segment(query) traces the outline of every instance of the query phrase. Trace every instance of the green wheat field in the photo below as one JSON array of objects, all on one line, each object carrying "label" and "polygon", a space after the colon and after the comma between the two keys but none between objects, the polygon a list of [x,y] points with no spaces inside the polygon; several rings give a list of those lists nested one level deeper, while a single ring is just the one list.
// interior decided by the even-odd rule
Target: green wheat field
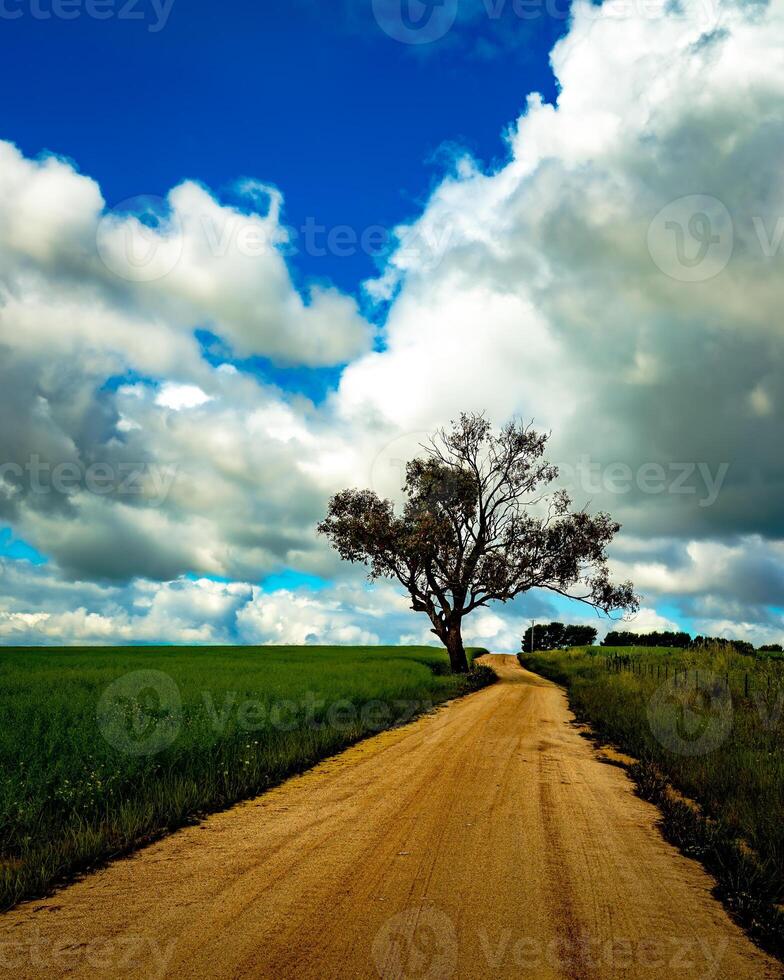
[{"label": "green wheat field", "polygon": [[0,655],[0,907],[9,907],[23,898],[46,893],[54,884],[204,814],[251,796],[368,735],[406,721],[442,702],[490,682],[495,677],[488,668],[476,667],[469,677],[451,677],[445,652],[429,647],[366,647],[166,648],[3,649]]}]

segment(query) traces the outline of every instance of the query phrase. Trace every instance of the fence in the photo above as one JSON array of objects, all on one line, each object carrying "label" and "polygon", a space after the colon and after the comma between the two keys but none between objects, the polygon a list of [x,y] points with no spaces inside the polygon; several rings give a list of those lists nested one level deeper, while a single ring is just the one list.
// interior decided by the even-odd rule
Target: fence
[{"label": "fence", "polygon": [[729,670],[719,671],[691,666],[679,666],[666,661],[654,663],[632,655],[620,654],[612,654],[605,657],[605,669],[612,672],[629,672],[643,677],[648,676],[664,683],[672,677],[675,684],[679,685],[699,687],[701,677],[704,683],[720,681],[733,696],[749,698],[756,694],[775,694],[784,687],[784,673],[768,665],[756,671],[744,670]]}]

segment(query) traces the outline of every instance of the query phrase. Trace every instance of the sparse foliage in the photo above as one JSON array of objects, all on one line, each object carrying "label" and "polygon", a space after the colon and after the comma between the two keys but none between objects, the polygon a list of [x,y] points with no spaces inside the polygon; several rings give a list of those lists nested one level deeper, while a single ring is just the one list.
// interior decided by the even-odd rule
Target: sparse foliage
[{"label": "sparse foliage", "polygon": [[543,458],[548,437],[517,421],[510,422],[496,434],[482,414],[464,414],[447,430],[439,430],[425,447],[423,455],[407,463],[404,491],[407,499],[399,516],[391,503],[369,490],[344,489],[331,499],[327,517],[318,527],[345,560],[367,564],[371,578],[395,577],[410,593],[413,609],[428,614],[433,631],[448,649],[453,672],[469,670],[462,640],[462,620],[468,613],[493,601],[506,602],[533,588],[543,588],[579,600],[605,612],[621,609],[634,610],[639,606],[631,584],[613,585],[608,574],[606,548],[620,527],[605,513],[570,512],[571,501],[565,491],[546,492],[558,471]]}]

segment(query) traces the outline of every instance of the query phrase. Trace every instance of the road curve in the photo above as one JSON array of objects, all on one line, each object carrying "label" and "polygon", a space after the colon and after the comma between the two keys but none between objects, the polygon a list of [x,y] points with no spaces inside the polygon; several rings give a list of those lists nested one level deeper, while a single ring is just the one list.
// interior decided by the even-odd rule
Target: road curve
[{"label": "road curve", "polygon": [[754,947],[711,896],[709,876],[660,838],[655,808],[635,797],[629,778],[618,767],[605,764],[572,724],[563,691],[504,658],[492,658],[501,682],[404,727],[370,739],[258,798],[185,829],[60,891],[49,900],[26,904],[0,918],[0,972],[17,977],[360,978],[602,978],[761,978],[782,976],[781,966]]}]

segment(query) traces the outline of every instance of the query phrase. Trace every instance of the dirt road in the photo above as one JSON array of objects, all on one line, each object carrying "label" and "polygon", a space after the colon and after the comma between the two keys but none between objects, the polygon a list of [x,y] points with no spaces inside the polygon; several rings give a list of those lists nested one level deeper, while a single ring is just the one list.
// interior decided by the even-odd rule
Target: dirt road
[{"label": "dirt road", "polygon": [[28,904],[0,918],[0,971],[16,977],[84,976],[310,978],[581,978],[642,977],[758,978],[782,976],[780,966],[757,950],[711,897],[709,877],[665,843],[655,828],[656,810],[636,797],[622,769],[599,762],[595,750],[573,727],[561,690],[525,671],[510,658],[492,658],[502,682],[401,729],[375,737],[257,799],[176,834],[58,893],[51,900]]}]

